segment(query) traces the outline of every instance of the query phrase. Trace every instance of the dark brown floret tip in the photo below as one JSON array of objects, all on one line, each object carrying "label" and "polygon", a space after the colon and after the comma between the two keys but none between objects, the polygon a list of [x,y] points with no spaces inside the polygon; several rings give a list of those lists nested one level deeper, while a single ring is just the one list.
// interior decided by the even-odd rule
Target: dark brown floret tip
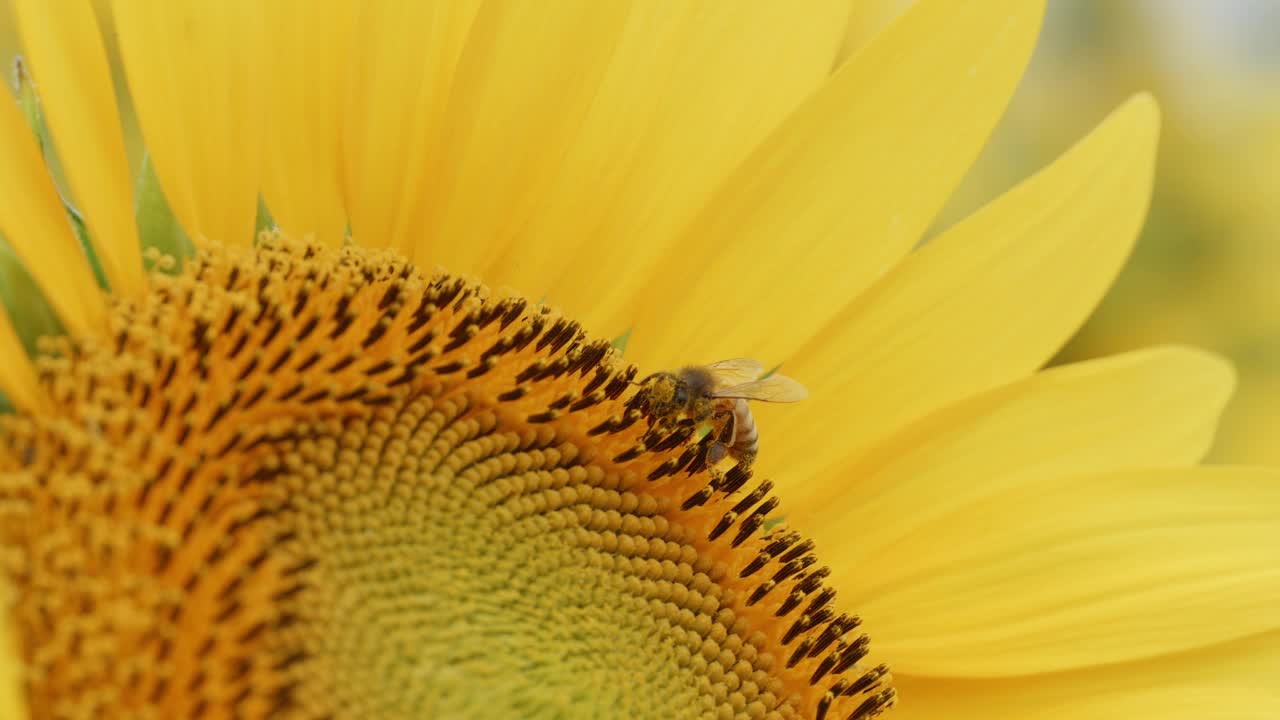
[{"label": "dark brown floret tip", "polygon": [[8,549],[3,566],[12,580],[33,718],[146,714],[158,717],[218,716],[377,717],[393,713],[555,715],[546,698],[571,697],[634,717],[870,718],[894,702],[887,668],[859,666],[870,648],[856,616],[842,612],[812,542],[770,519],[779,502],[771,482],[754,480],[749,467],[708,463],[712,440],[693,425],[649,417],[635,368],[622,363],[613,349],[555,311],[442,274],[427,278],[394,254],[351,247],[330,250],[264,234],[254,250],[205,249],[177,275],[156,275],[146,300],[112,307],[110,340],[48,341],[38,371],[54,408],[48,415],[4,419],[0,447],[0,536]]}]

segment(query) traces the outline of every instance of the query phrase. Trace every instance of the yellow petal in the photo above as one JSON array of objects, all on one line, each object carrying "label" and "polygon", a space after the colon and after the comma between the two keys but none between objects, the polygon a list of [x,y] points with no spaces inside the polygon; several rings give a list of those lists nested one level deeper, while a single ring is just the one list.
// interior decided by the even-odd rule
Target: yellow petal
[{"label": "yellow petal", "polygon": [[[0,307],[0,388],[16,409],[27,412],[39,409],[43,406],[44,398],[39,386],[34,367],[6,312]],[[4,696],[0,687],[0,698]],[[0,700],[0,709],[4,701]],[[4,634],[0,632],[0,640]],[[8,717],[1,713],[0,717]]]},{"label": "yellow petal", "polygon": [[1216,669],[1205,666],[1203,684],[1167,689],[1134,688],[1126,691],[1084,695],[1073,684],[1048,682],[1048,688],[1019,692],[1017,688],[1010,692],[1011,697],[993,697],[987,686],[971,687],[967,681],[921,681],[914,678],[894,679],[900,700],[893,713],[894,720],[934,720],[939,717],[954,720],[1024,720],[1031,717],[1040,720],[1132,720],[1139,718],[1166,720],[1273,720],[1280,715],[1280,698],[1264,690],[1223,688],[1216,685]]},{"label": "yellow petal", "polygon": [[999,679],[937,679],[894,674],[900,701],[893,714],[896,720],[934,720],[939,717],[960,720],[1025,720],[1029,718],[1107,720],[1133,720],[1137,718],[1158,718],[1162,720],[1270,720],[1280,716],[1280,692],[1276,692],[1276,678],[1280,676],[1280,634],[1270,633],[1204,650],[1150,660],[1062,673]]},{"label": "yellow petal", "polygon": [[[19,653],[19,640],[16,636],[16,629],[13,621],[11,589],[6,579],[0,577],[0,717],[9,720],[22,720],[28,717],[23,688],[22,665]],[[0,324],[7,325],[7,320],[0,320]]]},{"label": "yellow petal", "polygon": [[[789,4],[765,1],[742,3],[637,3],[611,55],[593,101],[563,156],[555,158],[546,182],[532,188],[529,216],[523,222],[504,225],[502,234],[485,240],[490,259],[473,270],[495,285],[509,285],[536,297],[543,294],[590,326],[609,333],[631,323],[629,296],[732,169],[791,111],[827,78],[841,23],[848,10],[845,0]],[[496,208],[516,204],[529,188],[510,186],[511,200],[476,187]],[[533,78],[551,90],[562,77]],[[493,129],[509,134],[514,126],[497,125]],[[496,136],[489,142],[510,145]],[[558,112],[550,104],[542,112]]]},{"label": "yellow petal", "polygon": [[32,135],[15,103],[6,95],[0,95],[0,190],[0,230],[56,310],[65,327],[76,335],[87,335],[105,326],[105,309],[101,292],[75,237],[66,213],[49,177]]},{"label": "yellow petal", "polygon": [[1210,444],[1217,419],[1235,381],[1232,371],[1221,359],[1196,350],[1170,348],[1142,351],[1054,369],[968,399],[920,419],[866,453],[855,455],[804,482],[784,475],[788,508],[795,521],[813,533],[849,586],[841,591],[861,600],[880,574],[893,571],[878,560],[903,538],[981,500],[1014,491],[1025,483],[1122,469],[1189,465],[1200,459]]},{"label": "yellow petal", "polygon": [[802,422],[826,426],[841,441],[816,449],[796,443],[780,443],[775,452],[776,465],[802,476],[809,470],[826,466],[836,454],[867,447],[918,416],[965,396],[1026,376],[1051,358],[1078,328],[1113,281],[1136,238],[1146,210],[1153,175],[1158,112],[1149,95],[1128,102],[1058,161],[916,252],[841,313],[787,365],[788,373],[804,380],[813,397],[802,411],[761,411],[782,438],[796,432]]},{"label": "yellow petal", "polygon": [[1011,96],[1037,35],[1044,4],[1022,0],[964,3],[947,0],[921,0],[881,34],[792,115],[732,175],[664,262],[660,263],[635,306],[637,360],[657,367],[750,354],[771,364],[788,358],[846,303],[899,260],[918,239],[976,156]]},{"label": "yellow petal", "polygon": [[[441,138],[442,118],[451,96],[457,62],[480,4],[469,0],[464,2],[359,3],[352,24],[356,27],[353,57],[340,59],[349,63],[349,91],[343,119],[344,147],[344,195],[354,240],[366,246],[394,246],[406,252],[423,240],[421,227],[416,220],[419,205],[429,202],[427,182],[442,142],[453,142]],[[494,123],[512,122],[512,116],[487,118]]]},{"label": "yellow petal", "polygon": [[93,6],[86,2],[49,3],[44,0],[17,0],[14,7],[52,137],[62,159],[66,176],[79,206],[112,291],[127,297],[139,295],[146,285],[136,224],[133,212],[132,185],[124,143],[117,116],[114,88]]},{"label": "yellow petal", "polygon": [[353,3],[322,3],[320,8],[310,0],[283,0],[264,3],[268,42],[268,63],[261,69],[268,85],[263,178],[263,194],[276,225],[296,237],[312,235],[324,243],[339,244],[345,238],[347,219],[343,198],[341,134],[341,118],[346,99],[346,69],[351,57]]},{"label": "yellow petal", "polygon": [[1280,471],[1204,467],[1035,478],[984,500],[950,507],[947,514],[913,525],[910,533],[880,550],[870,568],[857,568],[858,585],[851,603],[863,616],[880,652],[904,673],[934,676],[987,677],[1058,671],[1170,654],[1280,629],[1280,565],[1276,561],[1276,539],[1280,537]]},{"label": "yellow petal", "polygon": [[198,245],[201,237],[232,244],[249,244],[254,238],[260,180],[264,94],[263,89],[264,35],[261,3],[256,0],[222,0],[214,2],[139,0],[117,0],[113,7],[129,87],[152,162],[174,214]]},{"label": "yellow petal", "polygon": [[[489,2],[480,9],[460,59],[442,126],[440,149],[422,192],[412,194],[420,212],[415,214],[413,235],[423,237],[415,250],[417,257],[473,274],[500,251],[515,229],[527,221],[543,197],[540,190],[553,179],[565,155],[576,139],[585,117],[595,107],[598,89],[633,3],[586,0],[561,0],[550,3],[526,2]],[[542,250],[557,255],[557,245]]]},{"label": "yellow petal", "polygon": [[868,44],[880,32],[907,9],[912,0],[853,0],[853,5],[835,62],[837,67]]}]

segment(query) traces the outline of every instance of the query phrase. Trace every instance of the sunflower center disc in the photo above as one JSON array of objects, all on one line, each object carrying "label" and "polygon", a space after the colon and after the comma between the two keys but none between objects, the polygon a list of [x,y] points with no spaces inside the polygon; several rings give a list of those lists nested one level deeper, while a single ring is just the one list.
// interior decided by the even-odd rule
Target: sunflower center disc
[{"label": "sunflower center disc", "polygon": [[114,305],[110,340],[58,341],[38,364],[51,407],[38,415],[5,419],[0,450],[0,534],[6,546],[34,718],[150,713],[154,717],[229,716],[511,718],[865,718],[894,701],[885,667],[859,667],[869,645],[855,617],[839,612],[811,543],[787,528],[763,529],[777,499],[742,466],[721,473],[705,467],[709,442],[688,425],[652,423],[632,367],[623,366],[604,341],[588,341],[576,324],[518,298],[490,298],[484,289],[443,274],[427,279],[394,255],[350,247],[334,250],[265,235],[254,250],[205,249],[179,276],[155,276],[148,298]]}]

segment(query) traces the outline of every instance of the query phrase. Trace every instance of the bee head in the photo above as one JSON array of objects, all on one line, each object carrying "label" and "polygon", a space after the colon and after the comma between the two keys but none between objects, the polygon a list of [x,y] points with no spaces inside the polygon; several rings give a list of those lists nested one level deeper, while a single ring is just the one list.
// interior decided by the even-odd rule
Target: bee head
[{"label": "bee head", "polygon": [[705,369],[697,367],[689,367],[673,372],[657,372],[641,381],[644,406],[652,416],[674,419],[678,416],[688,418],[704,415],[706,411],[707,399],[715,380]]},{"label": "bee head", "polygon": [[674,385],[674,389],[671,392],[671,402],[675,405],[683,407],[689,403],[690,397],[690,391],[689,386],[685,383],[679,382]]},{"label": "bee head", "polygon": [[645,405],[650,413],[657,416],[666,416],[680,414],[690,401],[690,390],[681,378],[671,373],[665,372],[658,372],[648,377],[642,382]]}]

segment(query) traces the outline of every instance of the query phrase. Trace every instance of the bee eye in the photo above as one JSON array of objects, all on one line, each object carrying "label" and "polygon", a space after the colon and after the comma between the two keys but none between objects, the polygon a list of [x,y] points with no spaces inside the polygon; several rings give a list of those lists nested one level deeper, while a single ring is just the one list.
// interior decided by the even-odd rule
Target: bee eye
[{"label": "bee eye", "polygon": [[674,403],[685,404],[688,399],[688,393],[686,388],[682,386],[677,386],[674,391],[673,396]]}]

